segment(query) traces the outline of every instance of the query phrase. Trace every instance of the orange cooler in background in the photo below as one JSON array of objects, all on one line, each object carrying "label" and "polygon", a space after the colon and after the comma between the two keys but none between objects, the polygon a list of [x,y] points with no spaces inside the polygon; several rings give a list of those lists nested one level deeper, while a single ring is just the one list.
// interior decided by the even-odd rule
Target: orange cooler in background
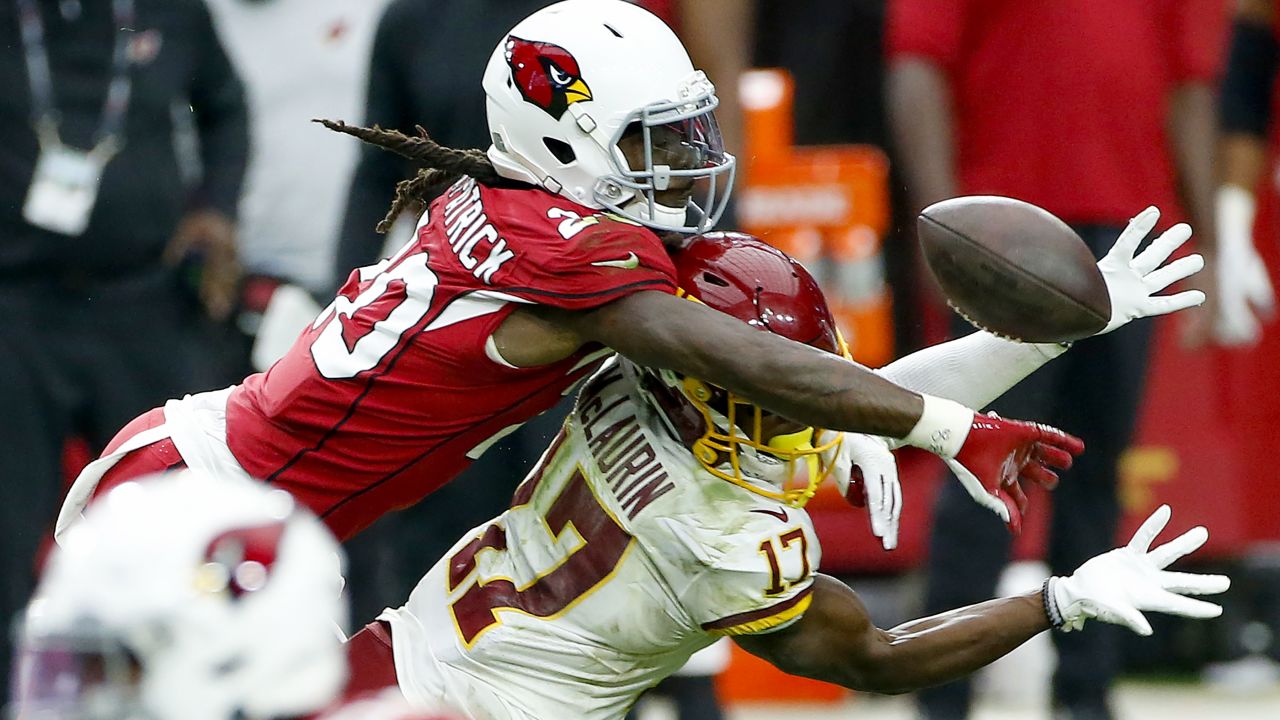
[{"label": "orange cooler in background", "polygon": [[877,367],[894,359],[890,295],[884,279],[882,244],[889,227],[888,161],[878,148],[857,145],[793,147],[793,82],[784,70],[768,69],[745,72],[740,80],[740,101],[743,109],[745,149],[737,212],[742,229],[767,241],[801,261],[820,281],[856,360]]}]

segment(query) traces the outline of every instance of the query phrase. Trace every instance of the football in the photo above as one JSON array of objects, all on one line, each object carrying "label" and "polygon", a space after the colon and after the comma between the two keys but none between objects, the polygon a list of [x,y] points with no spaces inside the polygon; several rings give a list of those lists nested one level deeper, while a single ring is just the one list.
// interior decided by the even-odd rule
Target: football
[{"label": "football", "polygon": [[1025,342],[1068,342],[1091,336],[1104,328],[1112,314],[1106,284],[1087,245],[1068,225],[1044,209],[1016,199],[993,196],[967,196],[942,201],[926,208],[918,217],[918,235],[927,264],[951,306],[973,325],[1001,336]]}]

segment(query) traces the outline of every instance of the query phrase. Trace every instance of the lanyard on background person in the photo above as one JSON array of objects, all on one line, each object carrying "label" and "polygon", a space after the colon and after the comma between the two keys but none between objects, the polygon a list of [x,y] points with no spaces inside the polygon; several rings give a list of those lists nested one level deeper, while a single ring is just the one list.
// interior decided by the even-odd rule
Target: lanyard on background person
[{"label": "lanyard on background person", "polygon": [[33,225],[66,235],[79,236],[86,229],[96,200],[106,165],[123,146],[122,133],[132,90],[129,55],[130,39],[134,31],[135,9],[133,0],[112,0],[115,39],[111,62],[111,78],[99,125],[93,137],[92,149],[84,150],[64,145],[59,132],[60,118],[56,106],[44,25],[36,0],[16,0],[31,93],[32,125],[39,141],[40,150],[23,210],[24,219]]},{"label": "lanyard on background person", "polygon": [[[47,139],[61,143],[58,131],[60,119],[55,103],[52,72],[48,55],[44,24],[35,0],[16,0],[32,100],[32,124],[44,143]],[[129,37],[134,31],[135,9],[133,0],[112,0],[115,39],[111,63],[111,78],[99,126],[93,139],[93,151],[114,154],[120,143],[119,139],[130,100],[132,81],[129,71]]]}]

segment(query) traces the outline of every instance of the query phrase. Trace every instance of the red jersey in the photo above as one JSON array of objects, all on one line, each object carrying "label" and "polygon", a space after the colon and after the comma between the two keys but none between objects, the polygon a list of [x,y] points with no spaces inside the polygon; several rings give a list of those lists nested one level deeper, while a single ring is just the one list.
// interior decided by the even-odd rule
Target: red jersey
[{"label": "red jersey", "polygon": [[324,520],[340,539],[349,538],[386,512],[411,505],[454,477],[496,440],[553,405],[609,353],[600,346],[586,346],[567,359],[545,366],[521,369],[504,363],[490,343],[491,335],[513,310],[527,303],[577,310],[591,308],[642,290],[674,291],[674,269],[660,240],[650,230],[537,189],[493,189],[465,177],[432,204],[420,221],[414,239],[388,260],[354,271],[334,301],[271,369],[248,378],[227,400],[227,446],[247,473],[289,491]]},{"label": "red jersey", "polygon": [[949,77],[952,93],[958,183],[961,194],[1009,194],[1045,207],[1069,222],[1121,225],[1147,205],[1157,204],[1169,219],[1180,216],[1175,169],[1166,130],[1171,91],[1183,83],[1213,83],[1222,61],[1227,15],[1226,0],[890,0],[886,45],[890,57],[918,56],[936,63]]}]

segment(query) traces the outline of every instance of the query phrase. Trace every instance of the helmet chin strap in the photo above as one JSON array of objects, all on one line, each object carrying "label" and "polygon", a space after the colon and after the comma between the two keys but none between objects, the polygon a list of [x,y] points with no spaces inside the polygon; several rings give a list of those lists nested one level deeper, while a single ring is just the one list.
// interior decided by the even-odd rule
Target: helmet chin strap
[{"label": "helmet chin strap", "polygon": [[673,207],[654,202],[652,214],[647,198],[641,195],[622,207],[639,220],[655,222],[670,226],[679,226],[685,223],[687,211],[686,207]]}]

